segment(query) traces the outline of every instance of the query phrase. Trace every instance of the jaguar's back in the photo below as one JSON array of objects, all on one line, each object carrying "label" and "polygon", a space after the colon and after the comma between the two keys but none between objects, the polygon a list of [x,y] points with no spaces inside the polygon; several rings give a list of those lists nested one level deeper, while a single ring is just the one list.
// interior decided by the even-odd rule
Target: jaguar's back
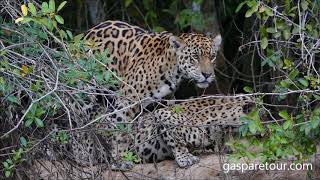
[{"label": "jaguar's back", "polygon": [[131,25],[127,23],[119,21],[106,21],[101,23],[89,30],[86,34],[84,38],[88,43],[94,54],[97,51],[102,52],[108,49],[108,55],[112,61],[111,62],[110,69],[115,72],[120,76],[124,76],[129,69],[128,68],[137,66],[138,61],[142,62],[150,58],[154,58],[163,55],[165,47],[169,47],[168,38],[171,34],[166,32],[158,33],[150,32],[143,29],[137,26]]}]

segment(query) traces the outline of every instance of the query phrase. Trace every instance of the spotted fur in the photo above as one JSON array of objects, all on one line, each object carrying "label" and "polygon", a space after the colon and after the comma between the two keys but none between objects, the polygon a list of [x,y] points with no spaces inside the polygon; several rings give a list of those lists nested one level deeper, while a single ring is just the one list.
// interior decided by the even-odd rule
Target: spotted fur
[{"label": "spotted fur", "polygon": [[179,167],[187,167],[199,162],[199,158],[189,153],[193,150],[198,149],[203,149],[209,146],[214,146],[215,150],[220,149],[225,139],[236,132],[241,124],[240,117],[247,113],[247,105],[254,103],[254,98],[245,96],[235,98],[233,97],[211,98],[194,100],[190,100],[168,108],[159,109],[152,113],[142,116],[139,120],[139,126],[135,139],[134,148],[139,156],[146,161],[153,162],[163,160],[169,157],[173,157],[176,161]]}]

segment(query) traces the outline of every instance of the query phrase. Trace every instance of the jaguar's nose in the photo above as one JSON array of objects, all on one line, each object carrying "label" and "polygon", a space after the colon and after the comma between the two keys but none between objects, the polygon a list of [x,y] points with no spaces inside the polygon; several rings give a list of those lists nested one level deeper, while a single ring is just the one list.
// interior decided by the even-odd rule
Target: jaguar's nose
[{"label": "jaguar's nose", "polygon": [[212,74],[213,73],[203,73],[202,71],[202,74],[206,79],[210,77]]}]

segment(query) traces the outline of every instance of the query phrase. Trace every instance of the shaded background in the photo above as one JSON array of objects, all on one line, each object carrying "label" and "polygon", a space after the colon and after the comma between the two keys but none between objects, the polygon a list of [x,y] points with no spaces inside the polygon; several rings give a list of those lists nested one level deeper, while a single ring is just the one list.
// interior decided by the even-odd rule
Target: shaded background
[{"label": "shaded background", "polygon": [[222,50],[217,59],[217,66],[216,73],[217,81],[205,90],[201,89],[186,81],[181,84],[180,89],[175,93],[176,98],[186,98],[192,96],[197,96],[203,94],[222,94],[237,93],[241,92],[245,84],[250,84],[252,75],[250,66],[242,66],[242,64],[247,64],[250,54],[244,56],[240,54],[238,50],[240,46],[246,38],[243,34],[247,34],[244,31],[246,22],[243,12],[235,13],[235,10],[239,3],[239,0],[218,0],[214,1],[204,0],[118,0],[110,0],[106,1],[100,0],[75,0],[69,2],[61,13],[65,20],[66,28],[76,33],[82,33],[100,22],[107,20],[121,20],[142,27],[151,31],[169,31],[178,34],[185,32],[196,32],[206,34],[212,36],[221,33],[223,37],[223,45]]}]

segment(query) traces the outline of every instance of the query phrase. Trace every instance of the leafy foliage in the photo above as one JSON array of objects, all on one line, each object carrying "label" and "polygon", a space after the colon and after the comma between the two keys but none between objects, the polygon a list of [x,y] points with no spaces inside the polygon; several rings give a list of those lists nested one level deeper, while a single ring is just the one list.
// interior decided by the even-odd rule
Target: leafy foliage
[{"label": "leafy foliage", "polygon": [[[256,23],[254,27],[257,30],[252,37],[257,39],[253,43],[258,52],[260,60],[260,66],[267,70],[271,69],[272,74],[268,77],[276,80],[271,83],[273,83],[273,92],[278,98],[270,103],[275,104],[283,101],[290,102],[289,107],[282,107],[281,103],[277,108],[270,109],[267,105],[262,104],[259,108],[242,118],[244,124],[240,129],[240,134],[247,139],[248,143],[243,144],[238,141],[229,144],[237,153],[232,158],[240,158],[244,156],[253,159],[257,158],[263,161],[273,162],[282,159],[289,159],[293,157],[297,160],[305,160],[315,153],[320,133],[319,128],[319,108],[317,104],[318,99],[319,79],[318,70],[320,65],[314,60],[319,58],[319,50],[312,48],[320,45],[318,40],[320,31],[318,19],[320,10],[319,1],[301,1],[300,5],[293,1],[262,1],[248,0],[239,4],[235,12],[239,12],[245,8],[245,18],[255,18]],[[243,89],[247,92],[252,92],[252,89],[257,92],[263,92],[265,89],[254,89],[247,86]],[[258,153],[247,152],[249,147],[259,147]],[[261,120],[260,116],[267,117],[270,121],[264,122]],[[301,22],[301,18],[306,19]]]},{"label": "leafy foliage", "polygon": [[172,110],[173,113],[179,114],[183,113],[183,110],[181,106],[179,105],[177,105],[173,107]]},{"label": "leafy foliage", "polygon": [[[0,37],[2,46],[0,52],[1,59],[0,62],[0,119],[3,125],[7,127],[2,130],[0,137],[3,142],[9,142],[7,159],[2,163],[5,177],[12,177],[21,165],[26,160],[30,161],[33,155],[30,153],[32,146],[41,143],[45,140],[60,144],[67,144],[69,141],[69,135],[67,131],[59,131],[52,133],[52,136],[43,136],[42,133],[48,131],[56,119],[65,117],[69,123],[70,129],[72,129],[73,120],[79,120],[70,116],[77,117],[86,116],[84,111],[81,108],[87,104],[92,104],[97,102],[91,100],[92,94],[98,88],[110,86],[116,86],[118,78],[115,73],[106,68],[110,62],[108,55],[108,51],[88,55],[88,50],[87,43],[82,40],[82,35],[74,36],[71,31],[62,29],[58,26],[64,24],[64,19],[58,13],[68,3],[65,1],[57,5],[54,0],[47,2],[43,2],[39,7],[31,2],[26,5],[21,5],[21,11],[22,17],[18,17],[14,22],[6,21],[1,18],[1,22]],[[19,135],[13,134],[16,129],[19,129]],[[7,141],[12,138],[13,139],[18,138],[17,141]],[[75,108],[72,104],[76,104]]]},{"label": "leafy foliage", "polygon": [[126,152],[123,158],[123,160],[131,162],[138,163],[141,161],[138,156],[133,154],[134,153],[129,151],[127,152]]}]

